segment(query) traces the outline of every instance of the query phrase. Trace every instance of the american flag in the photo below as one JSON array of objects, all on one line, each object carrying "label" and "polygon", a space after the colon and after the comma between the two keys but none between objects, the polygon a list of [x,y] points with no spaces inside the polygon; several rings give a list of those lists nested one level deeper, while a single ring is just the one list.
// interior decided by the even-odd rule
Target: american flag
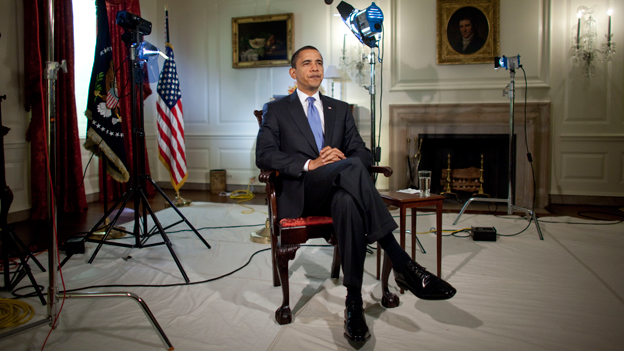
[{"label": "american flag", "polygon": [[159,78],[157,87],[158,97],[157,101],[158,121],[158,132],[159,158],[168,170],[170,174],[172,185],[177,192],[187,179],[188,174],[186,165],[184,133],[183,111],[182,107],[180,86],[176,66],[174,59],[173,47],[167,40],[166,47],[166,54],[168,58],[165,62]]}]

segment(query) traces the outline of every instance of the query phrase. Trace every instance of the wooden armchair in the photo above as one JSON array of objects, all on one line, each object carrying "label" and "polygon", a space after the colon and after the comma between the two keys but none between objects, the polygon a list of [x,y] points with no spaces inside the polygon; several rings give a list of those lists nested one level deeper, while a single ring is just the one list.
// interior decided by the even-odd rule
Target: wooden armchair
[{"label": "wooden armchair", "polygon": [[[271,235],[271,244],[273,279],[274,286],[281,286],[283,297],[282,305],[276,310],[275,317],[278,324],[289,324],[292,320],[292,316],[289,298],[289,284],[288,267],[289,261],[294,259],[297,251],[302,244],[313,238],[323,238],[334,247],[333,261],[331,269],[331,278],[338,278],[340,271],[340,259],[333,224],[331,217],[321,217],[317,216],[294,218],[289,218],[278,220],[277,201],[274,184],[279,176],[279,172],[272,170],[262,170],[258,180],[266,185],[266,190],[269,213],[269,223]],[[388,279],[392,265],[388,256],[384,254],[384,262],[381,279],[383,295],[382,300],[382,305],[388,308],[399,306],[399,297],[388,290]],[[372,166],[371,173],[381,173],[388,178],[392,173],[392,169],[388,167]],[[255,110],[254,113],[260,125],[262,120],[262,111]]]}]

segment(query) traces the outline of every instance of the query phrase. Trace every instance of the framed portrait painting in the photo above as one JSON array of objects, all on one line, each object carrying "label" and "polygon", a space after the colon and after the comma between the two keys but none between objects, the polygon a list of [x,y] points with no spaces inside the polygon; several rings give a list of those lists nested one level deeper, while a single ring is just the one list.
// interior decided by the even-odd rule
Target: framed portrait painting
[{"label": "framed portrait painting", "polygon": [[500,46],[499,34],[500,0],[437,0],[436,12],[437,32],[437,64],[462,64],[493,63],[494,57],[499,56]]},{"label": "framed portrait painting", "polygon": [[238,68],[261,67],[290,66],[290,62],[293,51],[293,13],[232,18],[232,45],[233,67]]}]

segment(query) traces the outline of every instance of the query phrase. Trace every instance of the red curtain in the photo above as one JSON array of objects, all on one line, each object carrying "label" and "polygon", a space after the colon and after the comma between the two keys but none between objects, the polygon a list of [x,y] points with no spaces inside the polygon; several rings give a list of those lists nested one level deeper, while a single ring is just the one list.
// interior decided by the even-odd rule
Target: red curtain
[{"label": "red curtain", "polygon": [[[74,87],[74,62],[73,17],[71,0],[55,0],[54,4],[55,12],[55,56],[57,62],[66,59],[68,72],[58,71],[56,87],[57,93],[55,98],[57,103],[56,116],[56,165],[51,165],[52,168],[56,167],[55,186],[55,193],[57,209],[60,213],[81,212],[87,208],[85,190],[82,181],[82,165],[75,104]],[[47,190],[46,186],[47,170],[46,162],[47,152],[46,142],[47,138],[45,111],[47,82],[42,76],[47,54],[46,48],[47,38],[44,5],[48,0],[24,0],[24,39],[26,91],[26,110],[32,110],[32,116],[26,137],[31,143],[31,183],[32,219],[44,219],[48,217]]]},{"label": "red curtain", "polygon": [[[106,0],[107,6],[107,11],[114,63],[118,69],[116,77],[120,91],[118,95],[122,97],[119,103],[123,126],[124,137],[124,141],[126,152],[126,167],[131,176],[133,173],[133,159],[132,128],[130,87],[130,76],[131,74],[127,60],[128,52],[126,45],[121,39],[124,30],[116,24],[116,15],[118,11],[126,10],[140,17],[140,7],[139,0]],[[106,176],[107,186],[107,200],[113,200],[120,197],[129,187],[132,183],[132,179],[126,183],[120,183]],[[147,98],[152,92],[148,83],[143,84],[144,94],[143,99]],[[145,148],[145,168],[146,174],[150,175],[147,148]],[[152,195],[156,192],[151,185],[148,185],[146,191],[147,195]],[[102,164],[100,160],[100,189],[103,189]],[[103,192],[100,190],[100,199],[103,200]],[[137,97],[137,106],[141,100]],[[139,123],[140,116],[137,116],[137,123]],[[136,110],[139,111],[138,105]]]},{"label": "red curtain", "polygon": [[[75,108],[73,19],[72,0],[54,0],[55,12],[55,60],[60,62],[64,58],[67,62],[68,73],[59,72],[57,83],[57,129],[56,198],[58,211],[63,213],[84,211],[87,207],[82,171],[81,150],[77,126],[77,114]],[[44,219],[48,217],[48,211],[46,181],[47,176],[46,165],[47,152],[46,143],[47,136],[45,114],[47,80],[41,78],[47,57],[46,48],[47,37],[45,5],[48,0],[24,0],[25,101],[25,110],[33,112],[26,138],[31,144],[31,219]],[[124,131],[128,170],[132,175],[133,163],[132,152],[131,105],[129,93],[129,69],[126,61],[127,49],[121,40],[122,28],[115,24],[116,13],[123,9],[140,16],[139,0],[107,0],[107,9],[115,63],[120,68],[117,74],[120,90],[120,96],[125,96],[120,103]],[[108,200],[120,197],[128,188],[130,183],[119,183],[107,176]],[[144,99],[151,94],[151,90],[147,82],[144,86]],[[145,150],[145,170],[149,175],[149,161]],[[103,189],[102,168],[100,161],[100,189]],[[154,189],[149,185],[146,191],[149,196],[155,193]],[[104,196],[100,190],[100,200]]]}]

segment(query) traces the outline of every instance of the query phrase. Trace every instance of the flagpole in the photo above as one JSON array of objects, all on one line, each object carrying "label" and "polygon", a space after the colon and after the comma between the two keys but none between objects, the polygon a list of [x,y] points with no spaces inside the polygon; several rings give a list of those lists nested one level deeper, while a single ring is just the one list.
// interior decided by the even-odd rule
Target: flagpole
[{"label": "flagpole", "polygon": [[[183,183],[178,183],[177,180],[173,180],[173,173],[174,171],[171,164],[166,162],[161,158],[163,162],[168,169],[176,195],[175,198],[175,202],[174,202],[177,207],[189,206],[192,202],[192,200],[188,200],[183,198],[180,194],[179,189]],[[165,5],[165,38],[167,50],[172,49],[170,42],[169,30],[168,9],[167,5]],[[165,203],[165,207],[168,207],[168,203]],[[172,153],[171,157],[176,157]],[[182,118],[182,116],[178,116],[178,118]],[[169,58],[166,59],[173,59],[173,57]],[[160,79],[159,84],[160,86]]]},{"label": "flagpole", "polygon": [[170,42],[169,35],[169,30],[168,13],[168,9],[166,4],[165,6],[165,31],[166,43],[168,43]]}]

